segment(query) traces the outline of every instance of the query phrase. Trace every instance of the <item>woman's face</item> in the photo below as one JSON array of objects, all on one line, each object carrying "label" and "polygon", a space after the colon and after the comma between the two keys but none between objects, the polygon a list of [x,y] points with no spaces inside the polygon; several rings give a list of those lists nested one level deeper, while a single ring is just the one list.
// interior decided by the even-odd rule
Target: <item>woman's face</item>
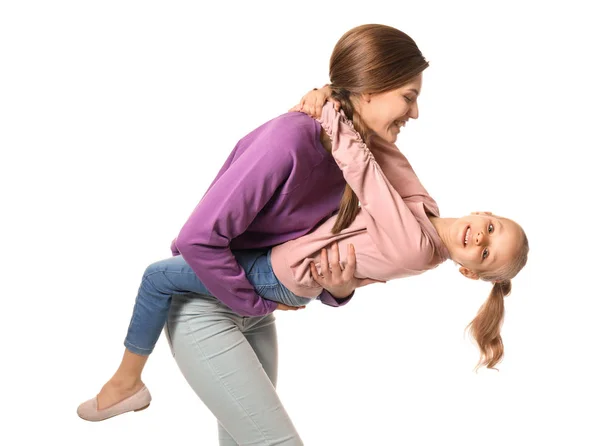
[{"label": "woman's face", "polygon": [[450,228],[448,248],[452,259],[461,265],[460,272],[467,277],[475,279],[479,278],[479,273],[484,272],[492,273],[501,269],[507,264],[513,261],[519,253],[523,241],[521,227],[512,220],[496,216],[488,212],[477,212],[456,220]]},{"label": "woman's face", "polygon": [[421,73],[400,88],[383,93],[375,94],[365,94],[361,95],[356,106],[357,111],[366,125],[379,136],[390,143],[395,143],[401,128],[405,126],[409,119],[418,119],[418,106],[417,101],[421,90],[422,82],[422,75]]}]

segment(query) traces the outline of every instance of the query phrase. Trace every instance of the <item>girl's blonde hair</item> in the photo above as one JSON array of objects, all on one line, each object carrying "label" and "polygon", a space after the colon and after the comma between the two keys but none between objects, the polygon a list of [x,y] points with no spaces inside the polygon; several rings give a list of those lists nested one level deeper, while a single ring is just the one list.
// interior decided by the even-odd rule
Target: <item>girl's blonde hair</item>
[{"label": "girl's blonde hair", "polygon": [[504,346],[500,333],[505,311],[504,298],[509,295],[512,289],[511,281],[526,264],[529,250],[528,238],[522,229],[522,241],[521,248],[513,261],[499,270],[492,273],[483,272],[478,275],[482,280],[493,282],[493,287],[487,300],[480,308],[476,316],[466,328],[478,344],[480,351],[480,358],[476,368],[484,366],[491,369],[502,360],[504,353]]}]

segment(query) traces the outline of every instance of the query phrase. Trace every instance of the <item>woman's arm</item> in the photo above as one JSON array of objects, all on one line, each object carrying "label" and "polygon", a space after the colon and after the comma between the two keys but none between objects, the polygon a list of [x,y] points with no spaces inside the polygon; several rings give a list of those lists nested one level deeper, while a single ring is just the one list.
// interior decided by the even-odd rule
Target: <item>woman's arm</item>
[{"label": "woman's arm", "polygon": [[261,298],[247,279],[243,270],[237,262],[229,247],[231,240],[243,233],[289,175],[293,164],[290,154],[283,150],[270,150],[269,143],[257,138],[235,162],[231,162],[234,155],[232,154],[221,171],[221,175],[214,181],[181,230],[174,244],[174,248],[179,252],[211,293],[225,304],[241,315],[248,316],[264,315],[276,310],[277,303]]}]

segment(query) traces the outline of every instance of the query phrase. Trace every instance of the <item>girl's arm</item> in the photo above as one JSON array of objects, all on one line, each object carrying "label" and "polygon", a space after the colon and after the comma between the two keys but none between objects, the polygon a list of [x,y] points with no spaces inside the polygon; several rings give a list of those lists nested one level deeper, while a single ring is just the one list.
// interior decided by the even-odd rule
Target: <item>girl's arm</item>
[{"label": "girl's arm", "polygon": [[[404,201],[402,196],[386,177],[373,155],[353,126],[345,117],[328,104],[323,109],[322,117],[318,120],[332,140],[332,154],[348,183],[358,197],[367,222],[367,231],[382,253],[392,260],[399,259],[406,263],[406,252],[415,253],[421,252],[430,254],[430,243],[424,243],[424,237],[420,223]],[[395,166],[397,179],[402,181],[404,190],[424,190],[410,165],[406,163]],[[414,261],[419,262],[421,257],[414,255]]]},{"label": "girl's arm", "polygon": [[339,110],[341,105],[338,101],[332,98],[332,89],[328,83],[319,89],[315,88],[304,95],[301,100],[300,103],[290,109],[289,112],[303,112],[314,118],[319,118],[321,115],[323,106],[328,102],[331,102],[336,110]]}]

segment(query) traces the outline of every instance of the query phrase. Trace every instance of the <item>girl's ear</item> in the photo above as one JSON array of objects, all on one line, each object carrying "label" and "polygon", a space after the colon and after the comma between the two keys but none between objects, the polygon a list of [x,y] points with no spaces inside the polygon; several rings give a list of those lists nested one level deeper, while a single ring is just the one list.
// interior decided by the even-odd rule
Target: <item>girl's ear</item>
[{"label": "girl's ear", "polygon": [[475,272],[465,267],[460,267],[459,270],[460,273],[464,276],[470,279],[477,280],[479,279],[479,275]]}]

